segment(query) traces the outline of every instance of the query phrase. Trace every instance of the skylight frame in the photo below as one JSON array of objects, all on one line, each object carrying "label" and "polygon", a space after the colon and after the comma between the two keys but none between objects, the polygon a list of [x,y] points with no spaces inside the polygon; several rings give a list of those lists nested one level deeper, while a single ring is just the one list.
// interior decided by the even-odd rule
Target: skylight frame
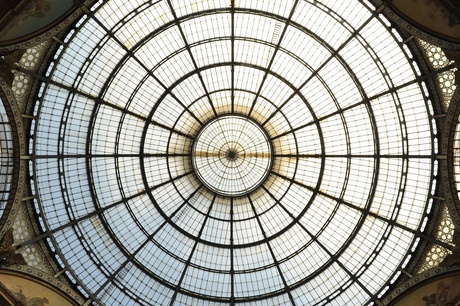
[{"label": "skylight frame", "polygon": [[[66,89],[69,96],[77,97],[75,98],[79,99],[83,99],[81,98],[88,99],[89,97],[88,101],[93,100],[95,105],[99,104],[102,105],[102,108],[106,106],[111,105],[110,101],[103,101],[103,96],[100,94],[106,91],[104,91],[106,87],[103,86],[99,88],[94,89],[94,87],[81,86],[78,86],[76,91],[67,90],[67,80],[65,80],[65,83],[61,84],[55,80],[51,82],[48,88],[50,88],[48,93],[48,90],[45,95],[45,98],[43,98],[43,102],[47,101],[46,100],[46,95],[50,93],[53,86],[56,86],[57,88],[61,88],[65,96],[66,92]],[[413,87],[412,88],[411,90],[405,90],[411,88],[409,85],[396,90],[396,94],[392,92],[392,87],[397,86],[399,84],[395,84],[391,85],[393,86],[388,88],[388,94],[382,95],[376,98],[372,97],[367,101],[363,104],[363,108],[368,112],[369,110],[369,106],[372,107],[372,102],[374,102],[382,97],[386,96],[386,95],[390,96],[401,95],[415,95],[419,96],[418,98],[414,98],[414,100],[419,100],[421,96],[421,100],[422,98],[426,104],[427,100],[421,95],[417,94],[418,91],[416,86],[421,87],[420,83],[415,85],[418,85]],[[411,161],[411,156],[410,158],[408,154],[406,158],[406,156],[409,148],[412,153],[412,148],[417,149],[419,148],[421,142],[417,141],[413,142],[412,139],[411,139],[404,141],[405,136],[405,132],[401,132],[402,136],[401,138],[406,146],[407,147],[402,147],[403,153],[399,157],[403,162],[403,166],[409,169],[409,162],[407,161]],[[97,210],[95,211],[102,211],[105,207],[109,207],[110,206],[114,203],[113,200],[106,203],[101,199],[99,199],[98,193],[95,189],[90,192],[93,193],[92,197],[94,197],[99,200],[94,201],[96,205]],[[46,160],[46,159],[50,158],[50,156],[46,154],[40,154],[41,152],[45,153],[46,151],[47,150],[43,151],[38,150],[38,155],[36,150],[35,157],[35,161],[36,165],[40,165],[40,160],[42,159]],[[427,169],[423,170],[427,173],[431,171],[432,173],[433,164],[432,160],[430,165],[430,161],[426,166],[424,162],[420,162],[421,167]],[[430,132],[432,133],[433,128],[430,123],[429,125],[428,123],[429,128],[424,130],[424,132],[425,136],[421,138],[423,139],[427,139],[427,138],[431,137]],[[416,234],[419,228],[419,225],[415,224],[411,224],[408,223],[403,225],[406,226]],[[334,197],[330,199],[336,199],[340,200],[336,203],[342,204],[343,200],[345,203],[346,201],[342,199],[341,191]],[[432,159],[431,158],[431,154],[422,154],[421,159],[425,158],[428,160]],[[268,298],[268,294],[267,296],[263,295],[259,296],[252,297],[256,300],[261,299]],[[125,248],[121,246],[122,252],[126,254],[124,255],[129,257],[130,252],[127,252]],[[431,180],[430,178],[429,182],[425,181],[420,181],[426,186],[424,187],[432,185],[431,184]],[[61,160],[60,162],[62,166],[60,167],[71,167],[71,165],[65,165],[65,163]],[[132,54],[129,50],[125,50],[122,52],[120,52],[120,56],[124,51],[129,57],[131,53]],[[415,190],[414,192],[414,187],[411,187],[411,193],[413,194],[417,194],[419,193]],[[338,108],[338,112],[341,113],[346,117],[347,115],[346,111],[344,112],[339,109]],[[366,211],[367,204],[363,203],[362,204],[361,209],[365,209]],[[420,149],[420,152],[428,152],[431,150],[424,148],[426,149]],[[407,174],[404,174],[402,178],[399,179],[403,181],[407,178]],[[118,203],[125,203],[122,205],[127,205],[128,201],[124,201],[122,196],[122,201]],[[96,295],[92,289],[88,288],[89,293],[93,292],[94,297],[95,299]],[[109,235],[111,235],[115,240],[116,241],[115,234],[110,232],[109,230]],[[64,126],[67,124],[67,121],[59,120]],[[422,125],[421,124],[420,125],[416,125],[409,128],[415,129],[414,128],[418,129],[417,128]],[[116,60],[113,67],[119,66],[121,62],[116,62],[115,64]],[[74,211],[70,213],[69,218],[75,218],[78,216],[74,216],[70,217],[70,215],[74,215]],[[380,94],[385,93],[385,90],[382,90],[377,93],[378,96]],[[344,117],[338,121],[343,123],[347,121],[345,120]],[[369,156],[373,155],[373,151],[369,151],[367,155]],[[90,182],[94,183],[94,177],[93,177],[89,179]],[[344,169],[345,172],[351,169],[348,166]],[[108,157],[111,158],[115,158],[115,155],[110,155],[109,153]],[[211,297],[205,296],[200,296],[205,299],[209,299]],[[349,149],[345,150],[346,154],[350,154],[347,152],[351,152],[349,147]],[[117,179],[118,183],[119,185],[120,183],[120,178],[119,174]],[[122,244],[119,242],[114,242],[120,247]],[[422,210],[417,212],[419,214],[423,214],[423,207]],[[194,295],[186,290],[185,290],[184,293]],[[259,15],[264,15],[260,12],[253,12]],[[49,227],[45,225],[45,230],[49,231]],[[113,272],[109,272],[108,276],[114,275]],[[147,71],[145,72],[148,76],[152,73]],[[94,134],[90,137],[94,137],[90,140],[92,141],[95,139]],[[59,140],[55,140],[55,141],[61,143],[59,144],[64,144]],[[102,102],[101,104],[101,98],[100,98],[96,96],[100,96],[102,97],[103,104]],[[383,157],[384,156],[378,155],[377,155],[379,159]],[[137,265],[141,265],[141,263],[137,262],[134,263]],[[277,290],[275,294],[282,294],[278,291]],[[227,8],[227,13],[221,13],[224,14],[228,14],[229,10]],[[90,16],[89,19],[90,20],[95,17]],[[334,264],[335,265],[337,265],[337,259],[334,260],[336,260]],[[176,190],[180,190],[180,188],[176,187],[175,186]],[[348,145],[346,144],[342,144],[346,147],[348,147]],[[397,199],[398,197],[399,199],[400,195],[398,192]],[[431,170],[427,168],[431,165]],[[338,271],[336,266],[334,271]],[[245,296],[243,297],[245,298],[249,298],[251,297]],[[85,23],[81,24],[84,28]],[[56,243],[55,247],[59,248],[57,244]],[[290,298],[292,302],[293,297],[291,296]],[[333,166],[337,164],[332,163],[332,167]],[[427,188],[426,190],[431,190],[431,188]],[[65,183],[60,183],[64,185],[61,186],[65,186]],[[161,283],[165,282],[160,280],[160,284]],[[66,148],[65,144],[62,148]],[[124,186],[122,182],[122,184],[118,186]],[[112,76],[116,74],[112,73],[111,73]],[[405,122],[404,121],[400,122],[405,124]],[[103,154],[108,153],[106,152],[102,152]],[[258,93],[253,92],[253,94],[257,94]],[[98,112],[101,108],[100,106],[98,110]],[[117,109],[115,108],[112,110],[114,111]],[[409,232],[410,231],[405,230],[405,232]],[[110,32],[108,36],[111,36]],[[69,106],[65,106],[66,109]],[[320,153],[321,156],[324,153]],[[354,154],[350,155],[354,157]],[[322,159],[325,159],[324,155]],[[267,245],[271,245],[268,242]],[[157,280],[159,279],[157,278],[153,277]],[[68,175],[66,178],[69,179]],[[91,185],[90,189],[93,188]],[[231,9],[230,11],[230,16],[231,14]],[[38,126],[40,124],[40,120],[39,122]],[[404,129],[404,127],[406,126],[402,125]],[[63,156],[67,155],[65,154],[65,152]],[[41,157],[36,157],[39,156],[42,155]],[[375,186],[371,188],[376,188]],[[97,292],[101,290],[97,290],[96,292]],[[38,112],[41,114],[41,111]],[[60,65],[56,65],[54,66],[58,66]],[[236,87],[234,90],[236,91]],[[173,91],[169,91],[170,93]],[[412,131],[410,134],[412,135]],[[344,190],[342,187],[342,191]],[[393,242],[394,244],[394,241],[390,241]],[[288,293],[285,294],[289,295]],[[50,74],[53,75],[53,73]],[[365,112],[362,113],[365,114]],[[39,187],[38,184],[37,187]],[[40,206],[43,207],[43,205]],[[411,245],[410,242],[409,245]],[[92,164],[91,167],[92,169]],[[104,205],[109,205],[107,206]],[[180,301],[180,296],[179,299]]]}]

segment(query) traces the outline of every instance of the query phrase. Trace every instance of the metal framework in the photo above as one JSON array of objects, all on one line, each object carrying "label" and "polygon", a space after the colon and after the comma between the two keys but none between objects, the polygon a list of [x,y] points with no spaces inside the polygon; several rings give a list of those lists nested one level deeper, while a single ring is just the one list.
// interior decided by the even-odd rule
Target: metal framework
[{"label": "metal framework", "polygon": [[[407,263],[422,233],[430,205],[436,161],[432,112],[424,80],[433,75],[421,75],[413,54],[390,23],[365,1],[197,1],[110,1],[98,1],[69,33],[44,76],[34,112],[31,181],[43,234],[67,275],[92,303],[104,305],[191,305],[220,304],[361,305],[375,301],[397,277]],[[242,147],[257,147],[242,158]],[[204,169],[196,158],[209,162]],[[213,145],[226,149],[215,153]],[[205,145],[199,140],[206,130]]]},{"label": "metal framework", "polygon": [[14,153],[12,137],[12,129],[2,100],[0,97],[0,219],[3,214],[7,205],[8,200],[11,193],[11,189],[13,176],[14,162]]}]

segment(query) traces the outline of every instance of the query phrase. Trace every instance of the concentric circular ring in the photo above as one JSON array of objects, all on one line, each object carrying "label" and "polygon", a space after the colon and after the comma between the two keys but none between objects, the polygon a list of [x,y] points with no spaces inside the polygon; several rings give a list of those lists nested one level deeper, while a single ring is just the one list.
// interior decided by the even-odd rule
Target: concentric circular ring
[{"label": "concentric circular ring", "polygon": [[98,1],[91,13],[79,22],[53,57],[35,114],[32,175],[43,231],[50,234],[50,245],[68,275],[96,303],[108,305],[125,304],[200,304],[357,305],[369,303],[382,293],[406,263],[422,225],[433,182],[433,121],[415,57],[393,28],[367,1],[229,1],[181,1],[149,1],[133,7],[134,1]]},{"label": "concentric circular ring", "polygon": [[251,119],[236,115],[225,115],[216,118],[207,123],[197,135],[193,144],[192,159],[193,167],[198,177],[207,188],[220,195],[234,197],[242,196],[250,193],[262,184],[270,173],[272,162],[272,148],[268,136],[260,126]]}]

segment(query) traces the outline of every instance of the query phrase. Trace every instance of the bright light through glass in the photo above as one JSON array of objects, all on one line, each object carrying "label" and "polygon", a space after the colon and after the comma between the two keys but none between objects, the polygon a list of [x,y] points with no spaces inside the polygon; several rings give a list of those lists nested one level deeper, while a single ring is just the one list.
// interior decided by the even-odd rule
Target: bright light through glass
[{"label": "bright light through glass", "polygon": [[272,148],[267,134],[253,121],[244,117],[232,115],[218,117],[205,125],[197,135],[193,146],[192,161],[195,172],[206,187],[220,195],[234,197],[248,194],[257,188],[270,173],[272,161]]},{"label": "bright light through glass", "polygon": [[389,283],[407,257],[421,225],[432,186],[432,122],[414,61],[387,23],[366,1],[127,1],[104,1],[65,38],[66,44],[57,55],[36,114],[32,171],[45,232],[50,232],[52,244],[66,270],[96,305],[134,305],[163,304],[186,305],[218,304],[335,305],[361,305],[371,302]]}]

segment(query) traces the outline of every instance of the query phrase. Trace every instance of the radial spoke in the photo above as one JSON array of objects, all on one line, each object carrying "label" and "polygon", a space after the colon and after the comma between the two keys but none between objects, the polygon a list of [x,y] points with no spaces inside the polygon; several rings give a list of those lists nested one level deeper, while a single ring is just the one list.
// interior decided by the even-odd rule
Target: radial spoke
[{"label": "radial spoke", "polygon": [[[48,244],[57,265],[87,300],[85,304],[231,304],[340,304],[348,305],[377,304],[394,280],[403,281],[397,271],[419,267],[427,244],[451,248],[449,241],[441,241],[427,233],[439,227],[437,198],[439,175],[440,141],[436,114],[445,113],[431,82],[454,67],[452,63],[438,69],[429,69],[417,39],[406,38],[407,31],[385,19],[387,5],[376,9],[367,1],[184,1],[106,1],[79,8],[84,16],[53,37],[49,45],[32,47],[17,63],[11,89],[0,96],[23,106],[24,126],[11,125],[14,135],[26,132],[26,144],[16,147],[17,159],[31,170],[20,182],[28,181],[30,195],[22,199],[35,212],[39,234],[18,245],[23,248],[41,241]],[[8,115],[22,115],[14,109],[6,109]],[[35,54],[39,56],[35,66],[30,64]],[[8,61],[16,53],[4,55]]]},{"label": "radial spoke", "polygon": [[[277,199],[274,196],[269,190],[265,189],[268,194],[276,201],[276,204],[280,206],[296,223],[310,238],[312,240],[316,242],[327,254],[329,259],[334,261],[344,270],[353,281],[357,282],[362,289],[370,296],[374,296],[360,280],[348,269],[347,269],[343,263],[339,261],[339,257],[331,252],[321,241],[319,241],[317,236],[312,234],[305,226],[302,222],[299,222],[299,219],[294,216],[291,211],[288,210],[285,205],[284,205]],[[324,266],[323,269],[327,269]]]},{"label": "radial spoke", "polygon": [[[193,259],[194,254],[199,242],[196,240],[193,246],[189,256],[185,264],[185,266],[181,274],[179,281],[177,282],[176,289],[172,298],[171,299],[170,306],[172,306],[174,303],[176,299],[178,293],[180,289],[184,278],[186,274],[187,270],[191,263],[192,257]],[[212,209],[214,205],[216,197],[216,195],[214,195],[213,199],[212,199],[207,212],[205,216],[204,220],[198,233],[197,237],[200,238],[205,227],[207,221],[210,215]]]},{"label": "radial spoke", "polygon": [[235,305],[235,273],[234,246],[234,198],[230,198],[230,234],[229,232],[230,238],[230,262],[231,290],[231,297],[230,299],[231,305]]},{"label": "radial spoke", "polygon": [[[98,294],[109,284],[114,280],[116,276],[120,274],[120,273],[128,264],[134,260],[136,256],[164,227],[169,222],[166,220],[159,225],[157,229],[144,240],[144,242],[139,245],[134,251],[130,253],[126,260],[120,265],[120,267],[107,277],[106,281],[90,296],[90,300],[96,299]],[[169,218],[170,220],[178,213],[199,190],[199,188],[192,193],[188,199],[173,212]]]},{"label": "radial spoke", "polygon": [[340,47],[335,50],[314,72],[295,90],[293,94],[280,105],[262,124],[263,127],[294,97],[300,94],[300,91],[315,77],[316,77],[319,72],[332,60],[337,56],[342,49],[346,47],[349,42],[356,37],[359,33],[368,23],[372,21],[373,17],[370,17],[343,42]]},{"label": "radial spoke", "polygon": [[274,154],[273,156],[276,158],[295,158],[299,159],[312,158],[317,158],[322,159],[326,158],[331,159],[335,158],[358,159],[362,158],[375,159],[381,159],[379,158],[386,159],[432,159],[436,156],[433,154],[427,155],[405,154]]},{"label": "radial spoke", "polygon": [[[110,37],[119,44],[121,48],[125,50],[126,54],[133,59],[145,70],[147,74],[155,80],[165,91],[165,95],[168,94],[186,111],[201,125],[203,124],[200,118],[196,116],[193,112],[191,112],[187,106],[183,104],[183,102],[175,95],[171,91],[152,71],[152,70],[147,67],[144,62],[139,59],[131,50],[127,48],[113,32],[106,28],[104,22],[92,16],[95,21],[103,28],[105,29]],[[150,116],[149,119],[150,121]]]},{"label": "radial spoke", "polygon": [[[361,213],[373,217],[382,221],[392,226],[395,226],[403,230],[407,231],[424,238],[427,239],[427,236],[422,233],[407,226],[397,222],[396,219],[389,219],[386,217],[373,212],[368,209],[370,208],[363,208],[345,200],[341,198],[332,195],[326,192],[321,190],[317,190],[312,187],[274,172],[272,173],[280,177],[293,183],[309,190],[310,191],[314,192],[319,195],[332,200],[339,204],[343,205],[360,212]],[[435,242],[439,244],[439,241],[435,240],[438,242]]]},{"label": "radial spoke", "polygon": [[235,0],[231,0],[231,113],[233,114],[235,111]]},{"label": "radial spoke", "polygon": [[215,108],[212,100],[209,93],[206,85],[201,74],[198,69],[199,69],[198,65],[192,52],[186,36],[178,19],[176,13],[172,4],[170,0],[167,0],[169,6],[175,22],[178,29],[185,44],[185,46],[189,54],[196,71],[198,71],[198,76],[199,78],[204,91],[205,91],[209,103],[215,116],[217,116],[217,112]]},{"label": "radial spoke", "polygon": [[286,294],[288,295],[292,305],[296,305],[295,301],[293,297],[290,289],[283,272],[278,261],[268,238],[265,231],[256,209],[250,196],[249,194],[247,197],[251,206],[253,212],[256,218],[256,220],[264,238],[266,244],[274,263],[280,277],[283,283],[285,290]]},{"label": "radial spoke", "polygon": [[[280,35],[277,43],[275,47],[269,63],[265,71],[266,71],[264,75],[261,83],[255,97],[253,101],[248,115],[251,116],[252,112],[257,101],[260,96],[260,95],[270,71],[276,57],[277,53],[280,48],[282,42],[290,23],[296,7],[297,7],[299,0],[296,0],[292,8],[289,16],[285,23],[284,27]],[[275,35],[277,31],[276,26],[275,25]],[[274,41],[271,42],[274,43]]]}]

